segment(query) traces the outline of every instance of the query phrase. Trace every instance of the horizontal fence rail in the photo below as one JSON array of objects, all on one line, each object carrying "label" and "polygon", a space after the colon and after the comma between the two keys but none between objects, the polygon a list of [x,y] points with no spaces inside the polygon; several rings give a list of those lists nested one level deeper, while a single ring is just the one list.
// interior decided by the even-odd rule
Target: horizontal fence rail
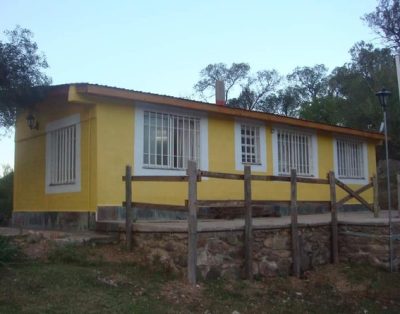
[{"label": "horizontal fence rail", "polygon": [[[131,176],[131,181],[149,181],[154,182],[158,181],[165,182],[187,182],[188,180],[188,176]],[[122,180],[125,181],[126,179],[125,175],[124,177],[123,175]]]}]

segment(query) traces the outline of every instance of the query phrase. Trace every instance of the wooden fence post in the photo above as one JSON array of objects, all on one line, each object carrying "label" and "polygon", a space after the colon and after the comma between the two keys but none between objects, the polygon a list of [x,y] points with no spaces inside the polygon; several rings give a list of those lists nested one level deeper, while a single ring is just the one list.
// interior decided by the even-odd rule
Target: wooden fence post
[{"label": "wooden fence post", "polygon": [[188,240],[188,282],[192,285],[196,284],[197,253],[197,167],[196,162],[192,161],[188,161],[187,176],[188,174]]},{"label": "wooden fence post", "polygon": [[253,271],[252,267],[253,259],[253,246],[252,223],[252,217],[251,194],[251,165],[244,165],[244,194],[245,216],[245,239],[244,243],[245,253],[245,274],[247,279],[252,280],[253,278]]},{"label": "wooden fence post", "polygon": [[298,219],[297,196],[297,176],[296,169],[291,169],[291,200],[290,204],[291,216],[291,227],[292,247],[293,269],[293,273],[298,279],[300,276],[300,249],[298,231]]},{"label": "wooden fence post", "polygon": [[[373,202],[374,216],[376,219],[379,215],[380,208],[379,207],[379,193],[378,184],[378,180],[376,175],[375,174],[372,178],[373,186]],[[398,197],[399,195],[399,175],[397,176],[398,182]]]},{"label": "wooden fence post", "polygon": [[397,174],[397,194],[398,208],[399,216],[400,214],[400,200],[399,202],[400,198],[400,174]]},{"label": "wooden fence post", "polygon": [[331,221],[332,243],[332,263],[336,264],[339,262],[338,247],[338,223],[337,219],[336,196],[336,184],[335,175],[333,171],[330,171],[328,177],[329,177],[330,191],[330,201]]},{"label": "wooden fence post", "polygon": [[126,167],[125,178],[125,192],[126,196],[125,198],[126,220],[125,225],[127,250],[130,251],[132,250],[132,184],[131,180],[132,172],[131,166],[127,165]]}]

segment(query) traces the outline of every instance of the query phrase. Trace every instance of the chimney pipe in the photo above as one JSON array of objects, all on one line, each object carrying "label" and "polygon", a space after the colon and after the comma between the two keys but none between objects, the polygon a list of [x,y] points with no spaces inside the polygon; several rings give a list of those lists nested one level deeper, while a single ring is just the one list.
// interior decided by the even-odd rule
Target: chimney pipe
[{"label": "chimney pipe", "polygon": [[225,90],[224,81],[218,80],[217,79],[215,88],[216,94],[216,104],[221,106],[225,106]]}]

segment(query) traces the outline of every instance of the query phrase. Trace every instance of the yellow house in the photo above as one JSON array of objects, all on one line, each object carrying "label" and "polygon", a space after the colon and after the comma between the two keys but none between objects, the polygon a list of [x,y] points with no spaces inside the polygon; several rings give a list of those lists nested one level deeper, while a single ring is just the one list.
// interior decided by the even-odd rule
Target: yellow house
[{"label": "yellow house", "polygon": [[[226,107],[213,104],[93,84],[69,84],[52,87],[46,98],[30,112],[21,113],[17,119],[15,141],[14,220],[15,224],[76,226],[84,227],[93,222],[99,209],[120,207],[124,197],[124,183],[121,179],[126,165],[132,165],[134,175],[184,175],[188,159],[195,160],[201,170],[235,173],[242,173],[244,163],[251,163],[252,173],[287,176],[293,167],[299,176],[325,179],[328,171],[335,171],[336,177],[354,189],[367,183],[376,172],[375,147],[383,139],[382,134],[335,126],[264,113]],[[133,199],[138,202],[183,205],[187,197],[187,183],[173,182],[134,182],[133,187]],[[214,200],[243,199],[243,186],[241,182],[210,179],[199,182],[199,199]],[[289,185],[283,182],[253,182],[252,197],[256,200],[289,200]],[[298,195],[300,201],[329,201],[328,186],[299,184]],[[372,190],[363,193],[366,200],[372,204]],[[35,121],[28,127],[26,118],[29,114]],[[338,198],[344,195],[338,192]]]}]

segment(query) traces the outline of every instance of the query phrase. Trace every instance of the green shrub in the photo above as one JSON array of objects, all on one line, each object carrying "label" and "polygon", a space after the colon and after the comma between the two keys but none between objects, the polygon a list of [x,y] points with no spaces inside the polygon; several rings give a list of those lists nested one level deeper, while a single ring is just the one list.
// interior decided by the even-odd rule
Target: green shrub
[{"label": "green shrub", "polygon": [[19,247],[13,243],[10,239],[3,236],[0,236],[0,266],[3,266],[13,262],[19,261],[22,257],[22,253]]},{"label": "green shrub", "polygon": [[7,174],[0,178],[0,225],[7,225],[11,217],[13,205],[13,178],[14,174],[15,173],[11,172]]}]

